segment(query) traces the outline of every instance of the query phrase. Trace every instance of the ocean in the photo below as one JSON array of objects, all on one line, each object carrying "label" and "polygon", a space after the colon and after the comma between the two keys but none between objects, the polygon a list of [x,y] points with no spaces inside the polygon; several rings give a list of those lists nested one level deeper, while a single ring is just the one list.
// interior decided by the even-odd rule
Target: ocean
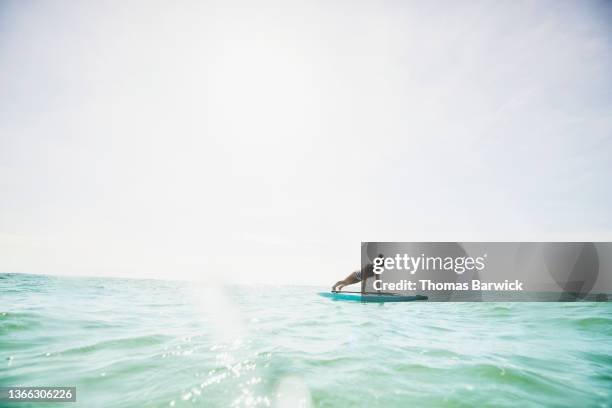
[{"label": "ocean", "polygon": [[175,281],[61,277],[0,273],[0,386],[76,386],[77,403],[0,403],[4,407],[317,407],[539,407],[612,407],[612,302],[530,303],[437,303],[420,302],[373,304],[337,302],[316,295],[327,288],[288,286],[238,286],[218,287]]}]

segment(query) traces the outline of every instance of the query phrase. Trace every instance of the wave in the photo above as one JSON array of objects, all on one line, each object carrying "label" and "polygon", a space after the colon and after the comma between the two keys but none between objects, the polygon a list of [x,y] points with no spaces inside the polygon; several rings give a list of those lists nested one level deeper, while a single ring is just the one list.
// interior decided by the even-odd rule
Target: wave
[{"label": "wave", "polygon": [[85,354],[105,350],[111,350],[111,349],[128,351],[131,349],[137,349],[141,347],[157,345],[164,343],[169,338],[164,335],[144,335],[146,336],[127,337],[102,341],[81,346],[71,348],[60,351],[57,353],[66,356],[77,354]]}]

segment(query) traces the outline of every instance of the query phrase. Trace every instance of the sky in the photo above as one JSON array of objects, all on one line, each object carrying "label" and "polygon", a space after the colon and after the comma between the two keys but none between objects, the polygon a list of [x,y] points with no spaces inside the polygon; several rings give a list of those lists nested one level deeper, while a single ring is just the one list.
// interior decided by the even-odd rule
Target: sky
[{"label": "sky", "polygon": [[366,1],[219,1],[133,2],[1,1],[0,6],[0,272],[185,279],[241,283],[330,285],[360,266],[360,241],[485,241],[612,240],[612,4],[601,1],[428,2]]}]

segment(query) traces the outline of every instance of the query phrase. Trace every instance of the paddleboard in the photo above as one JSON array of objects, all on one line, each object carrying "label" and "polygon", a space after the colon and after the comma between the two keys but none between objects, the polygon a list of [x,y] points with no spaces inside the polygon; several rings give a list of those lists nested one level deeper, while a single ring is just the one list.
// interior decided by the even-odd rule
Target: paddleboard
[{"label": "paddleboard", "polygon": [[427,296],[418,295],[412,296],[408,296],[389,294],[368,294],[354,293],[332,292],[320,292],[319,295],[326,298],[339,301],[347,301],[370,302],[405,302],[423,300],[428,300]]}]

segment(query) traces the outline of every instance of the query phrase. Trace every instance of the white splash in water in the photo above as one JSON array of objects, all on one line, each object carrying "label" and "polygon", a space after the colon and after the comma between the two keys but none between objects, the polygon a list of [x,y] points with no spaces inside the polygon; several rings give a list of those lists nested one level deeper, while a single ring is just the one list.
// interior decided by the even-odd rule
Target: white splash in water
[{"label": "white splash in water", "polygon": [[274,407],[277,408],[311,408],[312,406],[311,397],[309,389],[305,382],[299,378],[295,377],[287,377],[282,379],[277,388],[276,395],[276,401]]}]

